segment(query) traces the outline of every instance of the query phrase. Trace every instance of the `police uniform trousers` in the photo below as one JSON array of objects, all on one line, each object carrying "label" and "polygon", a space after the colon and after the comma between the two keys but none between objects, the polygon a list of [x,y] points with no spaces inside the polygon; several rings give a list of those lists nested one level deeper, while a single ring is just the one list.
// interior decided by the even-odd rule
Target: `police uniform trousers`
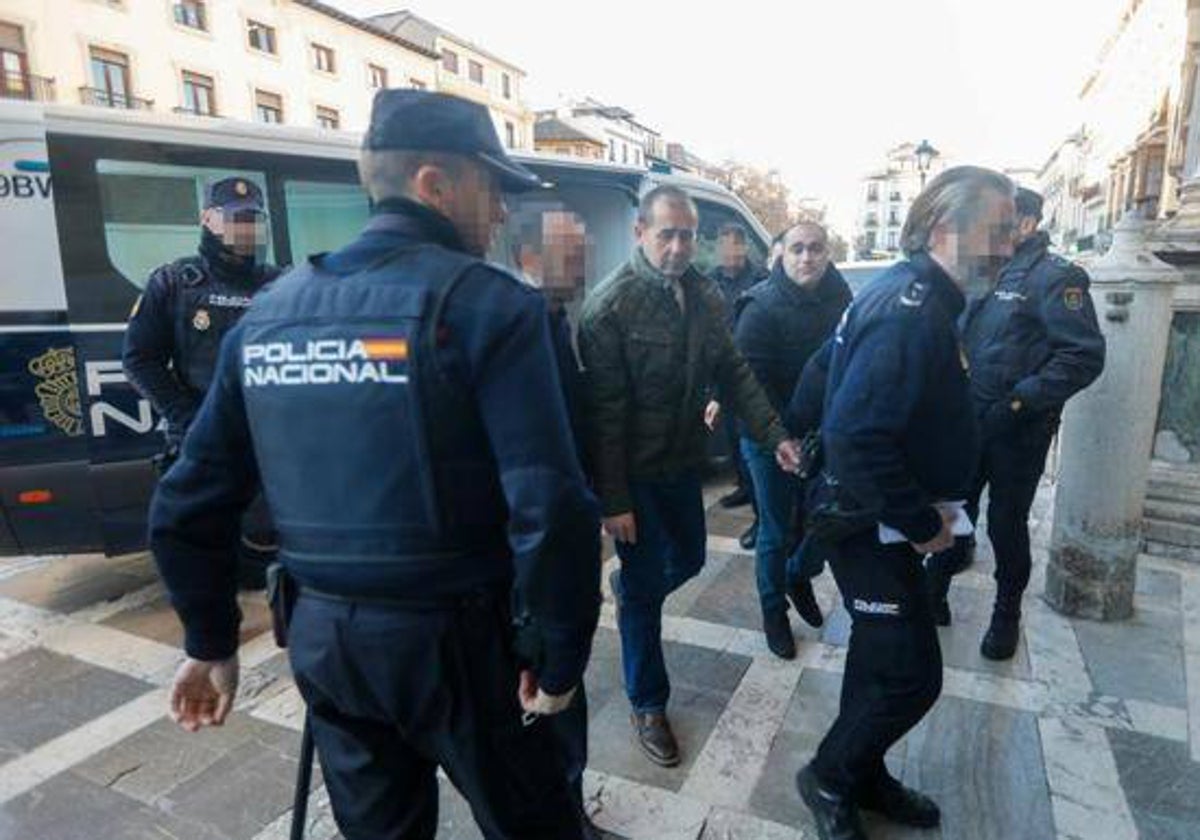
[{"label": "police uniform trousers", "polygon": [[[1019,615],[1021,600],[1031,574],[1031,552],[1028,519],[1044,468],[1047,455],[1057,427],[1057,418],[1043,416],[1019,426],[1010,433],[985,438],[982,443],[980,461],[967,502],[967,512],[973,522],[978,522],[981,497],[984,487],[988,488],[987,531],[995,557],[994,577],[997,585],[995,607],[998,612],[1015,617]],[[936,581],[940,579],[943,589],[949,585],[949,578],[966,566],[967,540],[958,540],[953,548],[930,559],[930,571]]]},{"label": "police uniform trousers", "polygon": [[881,545],[872,529],[844,540],[828,559],[852,622],[838,716],[820,745],[812,766],[823,787],[839,795],[855,798],[864,795],[887,776],[884,757],[888,749],[920,721],[937,700],[942,688],[942,659],[935,625],[926,594],[922,557],[908,544]]},{"label": "police uniform trousers", "polygon": [[506,594],[483,595],[433,607],[408,608],[389,603],[341,600],[301,590],[289,631],[289,652],[297,687],[308,705],[311,729],[336,822],[346,840],[424,840],[435,837],[438,824],[438,766],[469,802],[474,818],[487,840],[583,840],[577,806],[570,800],[561,750],[548,718],[538,718],[526,727],[517,698],[518,668],[510,643],[511,627]]}]

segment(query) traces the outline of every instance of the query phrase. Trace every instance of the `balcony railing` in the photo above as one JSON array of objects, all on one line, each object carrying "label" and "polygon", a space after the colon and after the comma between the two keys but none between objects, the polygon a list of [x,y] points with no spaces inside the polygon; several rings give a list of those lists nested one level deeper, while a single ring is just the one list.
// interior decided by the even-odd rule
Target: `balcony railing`
[{"label": "balcony railing", "polygon": [[84,104],[115,108],[143,110],[151,110],[154,101],[108,90],[84,86],[80,88],[81,99]]},{"label": "balcony railing", "polygon": [[220,115],[213,111],[206,111],[187,106],[177,106],[172,109],[173,113],[212,118],[219,118]]},{"label": "balcony railing", "polygon": [[54,101],[55,97],[54,79],[18,72],[7,71],[0,74],[0,98],[17,99],[44,102]]}]

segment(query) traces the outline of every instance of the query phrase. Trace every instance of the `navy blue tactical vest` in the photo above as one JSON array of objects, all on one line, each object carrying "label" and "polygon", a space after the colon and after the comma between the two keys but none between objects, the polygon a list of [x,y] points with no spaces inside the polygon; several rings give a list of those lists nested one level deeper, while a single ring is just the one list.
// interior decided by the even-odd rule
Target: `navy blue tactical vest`
[{"label": "navy blue tactical vest", "polygon": [[430,580],[446,578],[446,563],[454,563],[458,584],[494,582],[506,572],[506,508],[495,463],[471,394],[464,383],[452,381],[444,363],[451,350],[440,326],[440,312],[453,286],[478,260],[433,244],[415,243],[397,249],[363,270],[341,275],[325,269],[319,255],[276,282],[244,318],[241,353],[242,387],[264,489],[280,534],[282,559],[302,583],[334,593],[416,598],[430,594]]}]

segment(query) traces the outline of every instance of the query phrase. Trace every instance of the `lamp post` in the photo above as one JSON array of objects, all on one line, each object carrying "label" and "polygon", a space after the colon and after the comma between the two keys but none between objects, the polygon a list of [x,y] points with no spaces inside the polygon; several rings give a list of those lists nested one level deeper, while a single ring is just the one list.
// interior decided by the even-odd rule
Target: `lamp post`
[{"label": "lamp post", "polygon": [[927,174],[933,159],[940,154],[928,141],[927,139],[923,139],[920,145],[915,149],[914,153],[916,157],[917,167],[919,172],[921,189],[923,190],[925,185]]}]

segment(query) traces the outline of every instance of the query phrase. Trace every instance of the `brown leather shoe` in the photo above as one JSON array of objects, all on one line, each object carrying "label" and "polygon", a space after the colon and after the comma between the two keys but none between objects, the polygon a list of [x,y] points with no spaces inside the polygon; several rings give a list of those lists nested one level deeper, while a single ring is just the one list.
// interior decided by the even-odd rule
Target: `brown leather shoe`
[{"label": "brown leather shoe", "polygon": [[657,713],[638,714],[631,713],[631,722],[639,745],[651,761],[663,767],[672,767],[678,765],[680,761],[678,745],[665,714]]}]

